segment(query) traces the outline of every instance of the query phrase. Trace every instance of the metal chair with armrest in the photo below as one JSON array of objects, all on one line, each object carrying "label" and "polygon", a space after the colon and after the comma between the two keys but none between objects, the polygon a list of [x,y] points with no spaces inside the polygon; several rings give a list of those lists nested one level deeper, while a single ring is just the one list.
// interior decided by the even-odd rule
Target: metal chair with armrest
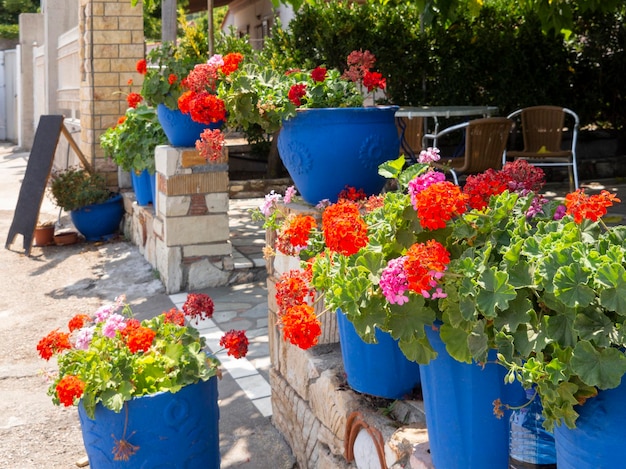
[{"label": "metal chair with armrest", "polygon": [[[458,185],[458,174],[476,174],[491,168],[496,169],[501,169],[503,164],[503,158],[510,133],[514,125],[513,121],[504,117],[492,117],[472,120],[446,128],[435,134],[425,134],[422,143],[423,148],[430,146],[436,146],[439,139],[445,135],[458,131],[465,131],[464,150],[464,157],[446,159],[443,155],[439,162],[432,164],[438,168],[450,171],[456,184]],[[429,139],[434,144],[428,145]]]},{"label": "metal chair with armrest", "polygon": [[[508,160],[525,159],[531,164],[537,166],[567,166],[570,184],[570,189],[578,189],[579,185],[577,169],[576,148],[579,124],[579,118],[575,112],[567,108],[555,106],[534,106],[517,110],[510,114],[507,118],[520,121],[524,148],[520,151],[509,150],[503,157],[503,165]],[[566,132],[565,118],[569,115],[573,121],[571,147],[564,149],[562,147],[564,130]]]}]

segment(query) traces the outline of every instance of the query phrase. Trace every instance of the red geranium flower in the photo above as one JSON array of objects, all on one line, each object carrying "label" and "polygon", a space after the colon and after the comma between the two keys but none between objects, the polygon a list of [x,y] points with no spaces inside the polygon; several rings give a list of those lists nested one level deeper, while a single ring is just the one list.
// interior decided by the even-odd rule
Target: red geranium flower
[{"label": "red geranium flower", "polygon": [[147,73],[147,61],[144,59],[139,59],[136,64],[136,69],[139,74],[144,75]]},{"label": "red geranium flower", "polygon": [[138,93],[133,92],[128,94],[126,99],[129,107],[132,108],[136,108],[139,103],[143,100],[142,96]]},{"label": "red geranium flower", "polygon": [[229,330],[220,340],[219,345],[227,350],[227,354],[237,359],[247,356],[249,342],[244,330]]},{"label": "red geranium flower", "polygon": [[207,294],[195,293],[189,293],[187,299],[182,308],[185,316],[195,319],[197,323],[200,319],[211,318],[214,312],[214,303],[211,297]]},{"label": "red geranium flower", "polygon": [[316,67],[311,73],[311,78],[316,82],[322,82],[326,79],[327,69],[323,67]]},{"label": "red geranium flower", "polygon": [[302,99],[306,94],[306,84],[294,84],[290,89],[288,93],[288,99],[295,105],[299,107],[302,103],[301,97]]},{"label": "red geranium flower", "polygon": [[170,323],[175,324],[180,326],[184,326],[185,318],[184,313],[176,308],[173,308],[168,311],[164,313],[164,323]]}]

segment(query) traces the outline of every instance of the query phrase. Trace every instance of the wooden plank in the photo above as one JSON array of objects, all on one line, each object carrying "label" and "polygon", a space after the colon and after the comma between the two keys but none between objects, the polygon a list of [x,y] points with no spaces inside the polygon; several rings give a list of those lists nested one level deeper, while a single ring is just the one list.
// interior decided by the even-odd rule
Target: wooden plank
[{"label": "wooden plank", "polygon": [[71,134],[67,128],[62,124],[61,130],[63,134],[66,138],[69,144],[76,154],[81,162],[86,171],[93,175],[93,169],[91,165],[83,154],[80,148],[74,140]]}]

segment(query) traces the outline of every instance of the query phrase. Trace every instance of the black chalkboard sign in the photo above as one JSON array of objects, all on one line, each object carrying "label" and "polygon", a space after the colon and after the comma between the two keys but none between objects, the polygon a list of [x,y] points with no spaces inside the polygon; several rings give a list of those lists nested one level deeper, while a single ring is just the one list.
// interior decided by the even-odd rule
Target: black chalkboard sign
[{"label": "black chalkboard sign", "polygon": [[62,129],[64,117],[60,115],[42,115],[40,119],[36,132],[31,152],[29,156],[25,174],[21,187],[12,224],[9,230],[5,248],[9,248],[18,232],[23,235],[23,244],[26,255],[30,255],[35,228],[37,223],[42,202],[52,167],[55,152]]}]

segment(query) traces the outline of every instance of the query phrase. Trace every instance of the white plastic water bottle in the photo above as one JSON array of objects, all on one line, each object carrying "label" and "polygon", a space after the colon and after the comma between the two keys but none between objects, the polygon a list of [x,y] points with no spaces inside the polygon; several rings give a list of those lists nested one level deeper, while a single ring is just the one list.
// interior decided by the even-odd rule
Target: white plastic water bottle
[{"label": "white plastic water bottle", "polygon": [[526,389],[526,396],[530,404],[522,408],[513,411],[510,418],[509,463],[509,469],[556,469],[556,452],[553,434],[543,427],[542,405],[535,389]]}]

